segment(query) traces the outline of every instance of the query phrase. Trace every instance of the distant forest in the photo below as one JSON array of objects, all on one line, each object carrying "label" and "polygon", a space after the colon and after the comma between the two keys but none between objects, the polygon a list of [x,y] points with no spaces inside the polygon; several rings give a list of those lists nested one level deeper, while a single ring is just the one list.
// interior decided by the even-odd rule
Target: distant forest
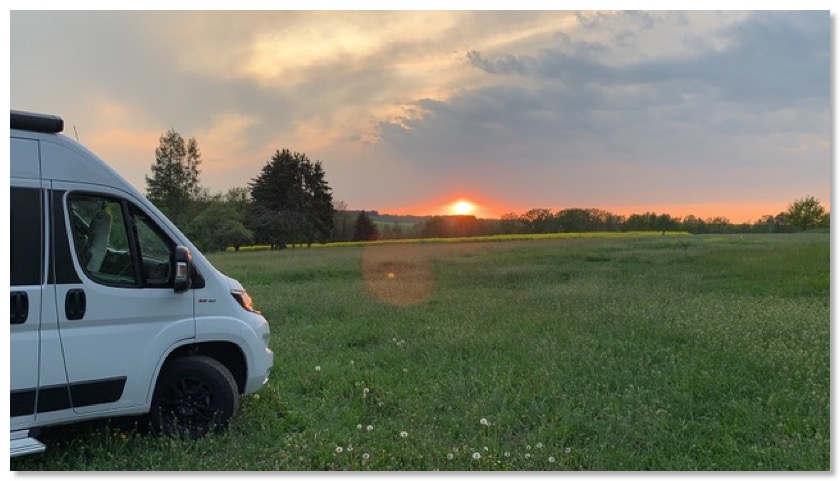
[{"label": "distant forest", "polygon": [[[570,208],[553,212],[549,209],[533,209],[523,214],[508,213],[500,219],[481,219],[471,215],[421,216],[381,214],[376,211],[369,211],[365,213],[376,226],[378,234],[377,239],[466,237],[507,234],[582,232],[679,231],[700,234],[790,233],[817,229],[828,232],[830,225],[830,214],[824,211],[815,199],[809,197],[794,202],[789,210],[775,215],[765,215],[755,223],[733,223],[724,217],[718,217],[702,219],[692,215],[682,218],[649,212],[627,216],[616,215],[604,210],[592,208]],[[354,210],[336,211],[333,236],[333,241],[346,241],[354,239],[352,227],[362,212]],[[806,212],[804,220],[800,203],[812,204],[811,209],[815,212]]]}]

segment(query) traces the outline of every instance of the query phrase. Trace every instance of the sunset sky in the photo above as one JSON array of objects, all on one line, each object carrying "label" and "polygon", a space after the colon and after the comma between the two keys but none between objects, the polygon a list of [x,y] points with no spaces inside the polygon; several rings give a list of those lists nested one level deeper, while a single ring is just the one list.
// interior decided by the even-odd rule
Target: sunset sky
[{"label": "sunset sky", "polygon": [[736,223],[783,211],[792,200],[812,194],[829,206],[831,178],[830,23],[829,12],[673,12],[458,11],[96,12],[10,12],[10,108],[57,114],[65,119],[65,130],[112,165],[142,191],[161,135],[170,128],[197,140],[203,156],[201,184],[215,192],[248,184],[276,150],[287,148],[323,162],[334,197],[351,208],[403,214],[442,214],[460,198],[474,202],[478,217],[495,217],[532,208],[598,207],[621,215],[650,210],[674,215],[725,216]]}]

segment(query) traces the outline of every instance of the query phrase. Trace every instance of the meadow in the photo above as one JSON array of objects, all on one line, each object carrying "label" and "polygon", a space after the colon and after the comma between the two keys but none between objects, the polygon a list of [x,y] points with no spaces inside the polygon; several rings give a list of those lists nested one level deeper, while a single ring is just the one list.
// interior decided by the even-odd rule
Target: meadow
[{"label": "meadow", "polygon": [[221,271],[242,281],[271,324],[276,363],[269,384],[257,394],[247,396],[228,431],[195,442],[137,434],[125,420],[93,422],[44,431],[45,454],[11,459],[11,470],[442,470],[632,470],[830,470],[830,248],[828,235],[644,236],[511,240],[507,242],[369,245],[336,248],[212,254],[210,259]]}]

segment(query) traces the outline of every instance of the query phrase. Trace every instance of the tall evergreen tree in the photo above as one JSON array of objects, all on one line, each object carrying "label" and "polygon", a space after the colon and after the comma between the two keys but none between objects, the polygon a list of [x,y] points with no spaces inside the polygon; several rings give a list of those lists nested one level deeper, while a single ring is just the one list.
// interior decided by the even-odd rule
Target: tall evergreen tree
[{"label": "tall evergreen tree", "polygon": [[258,241],[267,242],[274,247],[282,248],[287,244],[321,242],[327,242],[332,229],[334,213],[331,190],[325,178],[325,172],[320,161],[313,163],[303,154],[284,149],[275,153],[272,158],[263,168],[259,176],[249,183],[252,200],[248,217],[248,224],[256,234]]},{"label": "tall evergreen tree", "polygon": [[179,227],[184,227],[188,221],[188,204],[196,199],[202,193],[198,178],[200,173],[199,166],[201,162],[200,153],[196,140],[191,137],[187,143],[173,128],[160,137],[160,145],[155,151],[155,161],[151,168],[151,176],[145,176],[146,183],[147,197]]},{"label": "tall evergreen tree", "polygon": [[354,231],[353,241],[369,241],[378,240],[379,236],[378,228],[377,227],[366,213],[365,211],[361,211],[357,218]]}]

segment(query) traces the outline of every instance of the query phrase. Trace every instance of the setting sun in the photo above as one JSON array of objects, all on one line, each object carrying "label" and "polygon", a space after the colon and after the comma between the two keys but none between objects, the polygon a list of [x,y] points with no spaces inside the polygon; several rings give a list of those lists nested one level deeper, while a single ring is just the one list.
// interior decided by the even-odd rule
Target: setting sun
[{"label": "setting sun", "polygon": [[468,201],[464,200],[460,200],[452,205],[450,209],[454,214],[459,215],[468,215],[473,214],[476,208],[474,204]]}]

